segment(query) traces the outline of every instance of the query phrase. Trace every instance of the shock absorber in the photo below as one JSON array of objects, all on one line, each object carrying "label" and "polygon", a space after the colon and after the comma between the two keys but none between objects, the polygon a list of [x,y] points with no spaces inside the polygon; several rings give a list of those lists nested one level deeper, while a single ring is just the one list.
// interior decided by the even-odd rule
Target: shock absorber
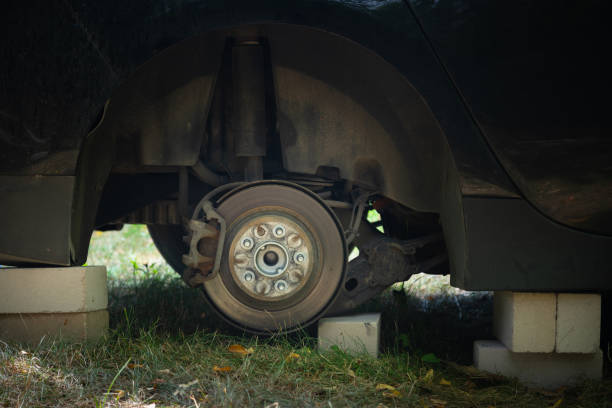
[{"label": "shock absorber", "polygon": [[229,130],[234,140],[235,155],[246,159],[245,164],[245,181],[259,180],[263,178],[263,158],[266,154],[266,143],[267,123],[265,89],[264,62],[264,50],[262,44],[257,40],[243,40],[236,43],[232,48],[231,103]]}]

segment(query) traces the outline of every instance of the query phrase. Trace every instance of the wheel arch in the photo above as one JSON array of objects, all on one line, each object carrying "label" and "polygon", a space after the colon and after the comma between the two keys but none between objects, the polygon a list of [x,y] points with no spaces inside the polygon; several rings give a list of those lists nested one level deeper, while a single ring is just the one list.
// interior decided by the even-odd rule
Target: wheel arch
[{"label": "wheel arch", "polygon": [[92,229],[102,188],[112,168],[135,169],[150,166],[189,166],[195,164],[202,148],[204,129],[227,38],[248,34],[264,37],[269,45],[277,108],[277,130],[281,139],[283,167],[292,172],[315,174],[320,166],[337,167],[341,178],[371,186],[387,196],[415,210],[439,213],[448,172],[457,172],[445,135],[425,99],[404,74],[374,51],[343,36],[316,28],[285,23],[250,25],[213,31],[190,38],[172,46],[147,61],[115,90],[98,125],[84,141],[79,158],[72,227],[73,258],[79,262],[85,258],[88,237]]}]

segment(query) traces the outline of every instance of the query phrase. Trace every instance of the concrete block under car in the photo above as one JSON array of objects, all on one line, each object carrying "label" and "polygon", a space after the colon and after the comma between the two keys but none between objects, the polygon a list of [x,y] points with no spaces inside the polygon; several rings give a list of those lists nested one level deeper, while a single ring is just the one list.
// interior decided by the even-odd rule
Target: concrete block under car
[{"label": "concrete block under car", "polygon": [[589,354],[567,353],[513,353],[499,341],[483,340],[474,342],[474,364],[478,369],[492,373],[516,378],[527,385],[545,388],[556,388],[560,386],[569,385],[584,379],[601,379],[603,367],[603,354],[600,349],[595,353]]},{"label": "concrete block under car", "polygon": [[90,266],[86,267],[59,267],[37,268],[0,268],[0,314],[21,313],[64,313],[96,311],[106,309],[108,301],[106,268],[102,266]]},{"label": "concrete block under car", "polygon": [[556,337],[556,344],[555,351],[558,353],[594,353],[599,350],[600,342],[601,316],[601,294],[558,293],[557,298]]},{"label": "concrete block under car", "polygon": [[104,335],[109,327],[109,315],[107,310],[98,310],[100,311],[69,313],[4,314],[0,315],[0,339],[7,341],[14,341],[28,343],[37,343],[44,337],[58,337],[74,341],[94,340]]},{"label": "concrete block under car", "polygon": [[494,293],[494,306],[493,331],[496,337],[512,352],[549,353],[555,351],[556,331],[556,293],[530,293],[502,291]]},{"label": "concrete block under car", "polygon": [[93,267],[9,268],[0,268],[0,339],[23,342],[34,343],[46,336],[59,336],[65,339],[80,341],[95,339],[105,334],[109,324],[109,317],[106,309],[108,301],[106,278],[106,268],[102,266]]},{"label": "concrete block under car", "polygon": [[324,318],[319,321],[318,328],[318,339],[319,349],[323,351],[329,349],[335,345],[341,349],[350,353],[357,354],[366,352],[372,356],[377,357],[379,352],[380,330],[381,317],[380,313],[372,313],[347,316]]}]

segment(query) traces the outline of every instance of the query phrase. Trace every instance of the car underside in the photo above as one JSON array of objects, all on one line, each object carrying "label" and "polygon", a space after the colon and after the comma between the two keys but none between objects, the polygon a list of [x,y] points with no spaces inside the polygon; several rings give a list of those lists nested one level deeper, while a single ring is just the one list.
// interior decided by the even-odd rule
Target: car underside
[{"label": "car underside", "polygon": [[[51,119],[47,111],[12,113],[9,108],[0,110],[0,126],[6,147],[0,167],[0,223],[0,265],[82,265],[86,260],[91,231],[119,229],[125,224],[146,224],[159,251],[188,285],[202,289],[210,305],[235,326],[258,333],[298,329],[326,315],[343,314],[375,296],[394,282],[406,280],[414,273],[450,274],[454,286],[475,290],[598,291],[612,288],[612,239],[607,228],[608,195],[589,207],[581,196],[559,210],[552,203],[561,193],[542,189],[546,182],[566,188],[562,177],[526,177],[518,166],[525,157],[509,162],[522,145],[499,144],[482,136],[482,128],[419,28],[397,28],[395,35],[380,33],[378,40],[350,37],[348,28],[318,27],[294,16],[272,22],[242,21],[196,32],[144,53],[149,36],[127,39],[122,49],[120,34],[112,33],[115,61],[128,54],[133,60],[120,66],[82,58],[69,78],[81,78],[69,95],[58,96],[52,108],[64,113]],[[54,130],[43,138],[23,116],[44,116],[38,128]],[[381,220],[368,223],[367,214],[375,209]],[[599,179],[604,192],[610,187],[607,173]],[[59,78],[66,64],[48,68]],[[411,50],[408,56],[392,51],[401,45]],[[31,91],[20,87],[23,99]],[[372,25],[370,35],[383,29]],[[142,42],[131,50],[132,41]]]}]

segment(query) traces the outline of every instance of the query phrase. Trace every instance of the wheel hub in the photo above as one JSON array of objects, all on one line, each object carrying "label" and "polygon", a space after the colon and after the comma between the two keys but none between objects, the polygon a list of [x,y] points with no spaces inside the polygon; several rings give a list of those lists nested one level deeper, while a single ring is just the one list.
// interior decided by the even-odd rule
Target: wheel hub
[{"label": "wheel hub", "polygon": [[219,199],[216,209],[228,226],[218,275],[202,283],[207,300],[227,321],[236,326],[257,333],[269,333],[281,330],[293,330],[309,325],[323,315],[336,297],[343,282],[346,269],[346,244],[341,224],[328,206],[314,193],[298,185],[282,181],[261,181],[238,187]]},{"label": "wheel hub", "polygon": [[274,300],[288,297],[302,288],[311,271],[311,260],[314,246],[312,240],[301,225],[289,215],[278,211],[267,214],[256,214],[243,223],[235,237],[230,248],[230,267],[234,279],[248,296],[263,300]]}]

